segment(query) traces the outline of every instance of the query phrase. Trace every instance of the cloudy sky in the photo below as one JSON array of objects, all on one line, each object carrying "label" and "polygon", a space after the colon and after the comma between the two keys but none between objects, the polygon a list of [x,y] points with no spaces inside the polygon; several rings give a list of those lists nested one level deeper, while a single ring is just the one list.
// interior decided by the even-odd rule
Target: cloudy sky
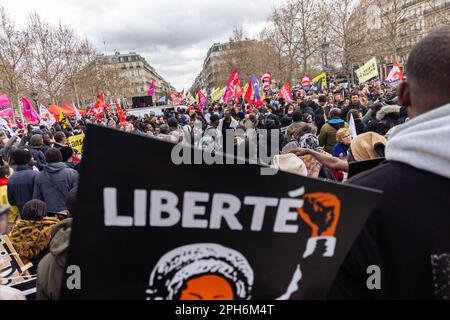
[{"label": "cloudy sky", "polygon": [[190,87],[201,68],[208,49],[213,43],[226,41],[231,36],[233,25],[242,25],[248,36],[253,37],[263,28],[273,7],[278,6],[281,0],[149,0],[0,0],[0,4],[4,6],[19,28],[26,24],[28,14],[32,11],[36,11],[44,18],[52,23],[56,23],[60,20],[72,28],[81,36],[87,36],[100,51],[105,52],[105,41],[107,53],[112,53],[116,50],[123,52],[135,51],[143,55],[156,70],[179,90]]}]

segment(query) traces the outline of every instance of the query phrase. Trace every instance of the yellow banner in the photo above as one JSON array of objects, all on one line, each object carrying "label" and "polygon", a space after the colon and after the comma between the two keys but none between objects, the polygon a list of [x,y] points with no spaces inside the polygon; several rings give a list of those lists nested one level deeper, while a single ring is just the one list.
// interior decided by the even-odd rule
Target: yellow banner
[{"label": "yellow banner", "polygon": [[80,154],[82,153],[82,149],[85,136],[84,134],[79,134],[81,135],[72,136],[68,138],[68,145],[74,149],[76,149]]},{"label": "yellow banner", "polygon": [[356,70],[356,75],[357,73],[359,83],[362,83],[367,81],[379,75],[377,63],[376,59],[375,57],[370,60],[363,66],[360,68]]},{"label": "yellow banner", "polygon": [[212,92],[211,93],[211,97],[212,101],[216,101],[220,100],[223,96],[224,94],[224,90],[219,88],[217,88]]},{"label": "yellow banner", "polygon": [[323,88],[327,87],[327,77],[325,72],[324,72],[320,74],[311,80],[312,84],[317,83],[319,81],[321,81],[321,84]]}]

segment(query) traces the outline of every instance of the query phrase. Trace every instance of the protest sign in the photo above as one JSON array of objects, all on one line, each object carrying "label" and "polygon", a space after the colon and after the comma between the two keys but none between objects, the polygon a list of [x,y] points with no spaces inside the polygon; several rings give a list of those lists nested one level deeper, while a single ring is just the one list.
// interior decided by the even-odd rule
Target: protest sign
[{"label": "protest sign", "polygon": [[376,59],[375,57],[371,59],[365,64],[360,68],[356,70],[356,72],[358,79],[359,83],[362,83],[367,81],[379,75],[377,63]]},{"label": "protest sign", "polygon": [[68,140],[68,145],[74,149],[75,149],[80,153],[82,153],[83,145],[83,143],[85,136],[84,134],[80,134],[78,135],[69,137]]},{"label": "protest sign", "polygon": [[27,270],[33,265],[30,263],[25,266],[20,258],[14,247],[9,239],[7,235],[0,235],[0,285],[10,286],[32,279],[32,277]]},{"label": "protest sign", "polygon": [[[261,166],[248,164],[238,165],[174,164],[172,155],[180,149],[184,152],[192,152],[190,148],[97,126],[89,125],[86,140],[78,194],[78,206],[74,223],[67,264],[80,267],[80,290],[63,287],[62,299],[144,299],[157,300],[212,299],[216,298],[241,300],[258,299],[312,299],[325,297],[338,269],[379,196],[379,192],[321,181],[280,171],[274,175],[261,175]],[[128,156],[121,158],[109,157],[104,151],[119,148]],[[237,183],[232,177],[246,177]]]}]

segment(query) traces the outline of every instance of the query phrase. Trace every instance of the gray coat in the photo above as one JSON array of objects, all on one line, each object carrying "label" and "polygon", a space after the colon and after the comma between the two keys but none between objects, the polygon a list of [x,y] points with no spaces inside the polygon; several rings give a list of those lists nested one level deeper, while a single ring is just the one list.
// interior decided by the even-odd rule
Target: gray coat
[{"label": "gray coat", "polygon": [[66,209],[66,203],[70,190],[77,186],[78,182],[78,172],[68,167],[63,163],[59,162],[60,163],[50,163],[44,166],[44,170],[37,175],[35,181],[33,196],[34,199],[39,199],[46,202],[49,212],[55,213],[60,212]]}]

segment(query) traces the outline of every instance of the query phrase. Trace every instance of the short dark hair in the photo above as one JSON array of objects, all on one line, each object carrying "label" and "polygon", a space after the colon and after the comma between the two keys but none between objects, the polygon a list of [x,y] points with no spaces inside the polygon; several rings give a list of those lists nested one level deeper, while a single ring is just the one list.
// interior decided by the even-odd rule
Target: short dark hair
[{"label": "short dark hair", "polygon": [[0,178],[5,178],[9,175],[10,171],[10,167],[7,165],[5,166],[0,166]]},{"label": "short dark hair", "polygon": [[219,120],[219,116],[216,114],[212,114],[210,117],[210,123],[212,123]]},{"label": "short dark hair", "polygon": [[406,72],[408,80],[412,80],[420,86],[434,91],[438,91],[442,94],[447,92],[450,85],[450,61],[450,27],[446,26],[430,33],[414,46],[411,51],[406,66]]},{"label": "short dark hair", "polygon": [[178,123],[177,119],[173,118],[169,118],[167,121],[168,126],[171,128],[178,128]]},{"label": "short dark hair", "polygon": [[15,164],[20,165],[25,165],[29,164],[31,159],[32,159],[32,155],[30,151],[25,149],[16,149],[12,154],[12,158]]},{"label": "short dark hair", "polygon": [[293,112],[292,117],[293,122],[298,122],[302,120],[302,112],[298,110],[297,110]]},{"label": "short dark hair", "polygon": [[168,134],[170,130],[168,125],[166,124],[162,124],[164,125],[161,125],[159,129],[160,129],[160,133],[163,134]]},{"label": "short dark hair", "polygon": [[65,146],[60,149],[60,151],[62,156],[62,160],[63,162],[67,162],[69,158],[73,156],[73,149],[69,146]]},{"label": "short dark hair", "polygon": [[56,148],[51,148],[47,150],[45,154],[46,161],[47,163],[51,163],[62,162],[63,160],[63,158],[60,150]]},{"label": "short dark hair", "polygon": [[66,137],[66,136],[63,131],[59,131],[55,133],[54,136],[55,141],[58,143],[62,142]]}]

